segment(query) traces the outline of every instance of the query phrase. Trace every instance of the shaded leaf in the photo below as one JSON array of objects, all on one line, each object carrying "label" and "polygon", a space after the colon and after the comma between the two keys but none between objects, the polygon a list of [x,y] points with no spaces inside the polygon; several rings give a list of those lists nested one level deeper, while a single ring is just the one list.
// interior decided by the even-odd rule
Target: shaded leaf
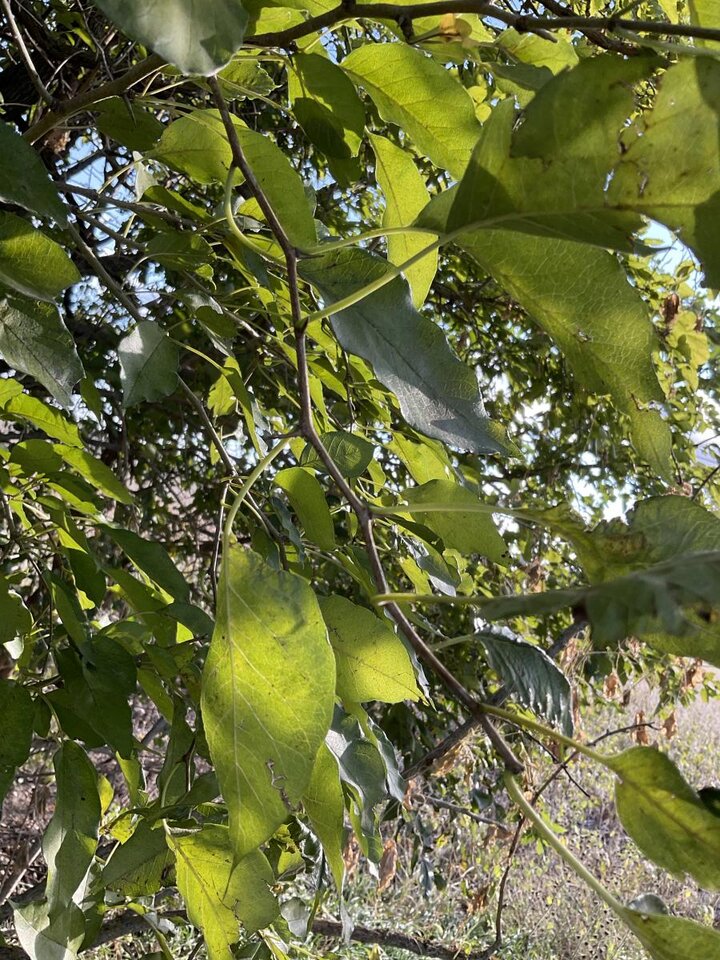
[{"label": "shaded leaf", "polygon": [[[717,141],[717,127],[720,110],[720,64],[714,58],[682,59],[668,69],[660,80],[658,93],[652,111],[645,116],[643,134],[631,140],[616,170],[608,191],[609,203],[627,206],[665,224],[676,232],[683,243],[695,251],[705,266],[707,286],[720,287],[720,252],[715,225],[720,215],[720,158]],[[692,151],[677,149],[683,143],[693,143]],[[667,163],[668,156],[676,156],[678,163]]]},{"label": "shaded leaf", "polygon": [[7,123],[0,121],[0,155],[3,159],[0,168],[0,200],[9,204],[16,204],[39,216],[52,218],[63,224],[66,219],[65,207],[40,158],[34,149]]},{"label": "shaded leaf", "polygon": [[352,83],[345,72],[324,55],[299,53],[293,59],[288,81],[288,91],[296,119],[312,143],[329,157],[348,158],[357,155],[364,135],[365,119],[365,109]]},{"label": "shaded leaf", "polygon": [[5,791],[11,782],[15,769],[24,763],[28,758],[31,746],[35,708],[32,699],[26,688],[9,680],[0,678],[0,714],[3,726],[3,736],[0,740],[0,811]]},{"label": "shaded leaf", "polygon": [[[369,466],[373,458],[374,446],[362,437],[343,431],[335,431],[322,434],[321,439],[328,453],[343,476],[349,479],[361,476]],[[308,443],[302,451],[299,461],[300,465],[313,468],[323,473],[327,470],[312,446]]]},{"label": "shaded leaf", "polygon": [[0,352],[8,365],[23,373],[27,373],[39,382],[64,406],[70,406],[72,388],[85,374],[73,340],[54,306],[13,297],[0,300]]},{"label": "shaded leaf", "polygon": [[310,472],[300,466],[287,468],[278,472],[275,478],[276,483],[286,492],[294,510],[304,528],[306,537],[323,550],[332,551],[335,546],[334,526],[323,488]]},{"label": "shaded leaf", "polygon": [[163,872],[170,862],[172,858],[163,828],[151,829],[144,820],[140,820],[130,838],[117,846],[102,871],[101,878],[102,882],[108,889],[117,891],[130,898],[150,895],[158,891],[162,885]]},{"label": "shaded leaf", "polygon": [[[234,118],[235,130],[246,158],[262,189],[292,242],[299,247],[310,247],[316,244],[315,224],[302,181],[281,149],[267,137],[250,129],[238,118]],[[152,157],[183,172],[202,183],[225,182],[232,162],[232,155],[223,124],[218,112],[213,110],[198,110],[171,123],[166,129]]]},{"label": "shaded leaf", "polygon": [[[461,363],[451,350],[440,328],[413,309],[406,280],[400,277],[332,317],[333,328],[342,346],[370,362],[377,377],[398,397],[403,415],[410,425],[455,447],[476,452],[512,454],[514,449],[501,426],[486,417],[474,372]],[[329,304],[341,299],[382,276],[389,269],[386,261],[359,250],[341,250],[300,263],[302,276],[315,285]]]},{"label": "shaded leaf", "polygon": [[139,323],[119,344],[118,351],[121,367],[121,378],[123,389],[123,403],[126,408],[144,401],[156,401],[173,393],[178,386],[178,375],[179,351],[177,346],[159,325],[153,321],[147,320]]},{"label": "shaded leaf", "polygon": [[571,736],[573,732],[572,695],[570,684],[564,674],[541,648],[503,633],[478,632],[475,636],[484,646],[489,664],[523,705],[544,717],[559,727],[564,734]]},{"label": "shaded leaf", "polygon": [[85,919],[82,910],[74,903],[69,903],[66,909],[51,920],[48,914],[48,905],[46,901],[33,901],[15,910],[14,914],[15,930],[21,946],[33,960],[74,960],[84,941],[86,933]]},{"label": "shaded leaf", "polygon": [[65,741],[53,757],[57,794],[55,810],[43,838],[43,853],[48,869],[45,894],[51,923],[62,915],[74,901],[85,879],[97,846],[97,834],[101,813],[96,771],[82,748],[72,741]]},{"label": "shaded leaf", "polygon": [[131,103],[120,97],[110,97],[93,106],[97,116],[97,127],[101,132],[134,151],[143,152],[150,150],[162,134],[164,127],[153,113],[136,100]]},{"label": "shaded leaf", "polygon": [[720,615],[720,551],[691,554],[651,566],[594,586],[496,598],[482,604],[482,617],[492,620],[517,616],[543,616],[568,607],[580,610],[590,621],[596,646],[616,646],[628,636],[636,636],[666,652],[698,657],[720,665],[720,644],[716,632],[706,630]]},{"label": "shaded leaf", "polygon": [[108,524],[102,527],[139,569],[159,586],[173,596],[176,600],[185,601],[189,598],[190,587],[170,557],[166,549],[158,542],[144,538],[126,529]]},{"label": "shaded leaf", "polygon": [[95,4],[131,38],[149,47],[186,74],[212,75],[227,63],[243,41],[248,15],[240,0],[172,0],[155,0],[151,4],[141,0],[92,0]]}]

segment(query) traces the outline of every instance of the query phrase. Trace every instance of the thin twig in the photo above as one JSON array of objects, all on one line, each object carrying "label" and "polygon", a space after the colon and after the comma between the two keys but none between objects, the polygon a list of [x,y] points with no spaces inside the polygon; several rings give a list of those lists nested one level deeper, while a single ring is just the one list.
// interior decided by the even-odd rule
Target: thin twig
[{"label": "thin twig", "polygon": [[58,101],[47,89],[35,67],[31,56],[18,26],[11,8],[9,0],[0,0],[0,4],[7,20],[9,28],[17,45],[19,51],[30,79],[42,100],[52,109],[56,107]]},{"label": "thin twig", "polygon": [[183,379],[179,376],[178,380],[181,388],[198,413],[209,436],[230,476],[237,477],[238,475],[237,467],[227,451],[214,426],[211,419],[202,402]]},{"label": "thin twig", "polygon": [[[301,409],[300,432],[316,452],[356,516],[362,534],[376,586],[380,593],[388,593],[388,585],[374,536],[372,511],[350,486],[327,451],[316,429],[313,419],[305,327],[300,297],[297,251],[284,230],[247,161],[218,81],[213,76],[209,83],[226,131],[234,165],[240,170],[266,218],[268,224],[285,257],[292,319],[295,331],[299,397]],[[456,699],[475,716],[507,768],[519,774],[524,768],[490,718],[483,714],[477,701],[423,640],[397,604],[389,602],[386,609],[419,656],[438,676]]]},{"label": "thin twig", "polygon": [[105,99],[123,94],[135,84],[161,69],[167,64],[158,54],[152,54],[132,67],[123,75],[96,88],[84,92],[69,100],[60,103],[26,131],[23,136],[31,144],[35,143],[56,127],[74,115]]},{"label": "thin twig", "polygon": [[[469,735],[478,725],[477,717],[470,717],[449,734],[432,749],[412,765],[403,771],[404,778],[408,780],[422,773],[445,756]],[[548,656],[554,659],[562,652],[570,641],[587,627],[587,621],[579,618],[563,631],[554,643],[546,651]],[[508,686],[504,685],[487,701],[494,706],[499,706],[507,699],[511,692]]]}]

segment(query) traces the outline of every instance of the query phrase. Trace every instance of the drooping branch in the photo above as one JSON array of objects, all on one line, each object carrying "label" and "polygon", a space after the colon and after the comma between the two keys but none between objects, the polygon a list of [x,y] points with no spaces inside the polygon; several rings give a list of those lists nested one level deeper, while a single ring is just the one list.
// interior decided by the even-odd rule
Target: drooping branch
[{"label": "drooping branch", "polygon": [[[234,164],[242,173],[285,257],[292,319],[296,337],[296,352],[301,413],[300,432],[316,452],[356,516],[362,534],[377,590],[381,594],[388,592],[388,584],[374,535],[372,510],[353,490],[332,459],[314,425],[307,356],[306,321],[302,312],[298,271],[298,252],[291,242],[246,159],[219,83],[213,76],[210,81],[210,86],[224,125]],[[485,715],[475,698],[442,662],[420,636],[401,608],[393,602],[386,604],[388,612],[420,658],[436,674],[456,700],[475,717],[507,769],[516,773],[523,771],[523,766],[489,717]]]}]

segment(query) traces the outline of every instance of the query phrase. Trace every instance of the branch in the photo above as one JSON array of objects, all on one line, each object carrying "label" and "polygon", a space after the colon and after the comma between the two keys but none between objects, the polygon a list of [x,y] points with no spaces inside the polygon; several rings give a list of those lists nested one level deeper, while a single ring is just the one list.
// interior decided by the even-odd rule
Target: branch
[{"label": "branch", "polygon": [[[300,432],[316,452],[356,516],[365,544],[377,590],[383,594],[388,592],[388,584],[374,537],[372,512],[367,504],[354,492],[326,449],[314,425],[307,356],[306,325],[302,312],[298,271],[298,253],[286,233],[246,159],[221,89],[216,77],[211,77],[209,83],[226,131],[234,164],[242,173],[250,190],[257,201],[285,257],[292,319],[296,337],[296,351],[301,412]],[[508,770],[520,773],[523,767],[490,718],[484,714],[478,702],[422,639],[399,606],[389,602],[386,609],[418,655],[442,681],[457,701],[467,708],[483,729]]]},{"label": "branch", "polygon": [[[485,18],[499,21],[520,31],[541,34],[557,30],[577,30],[599,45],[608,48],[608,40],[599,41],[605,32],[612,33],[619,29],[632,32],[720,41],[720,28],[704,27],[694,25],[613,17],[577,17],[560,3],[550,0],[545,6],[559,15],[554,17],[539,17],[511,12],[483,0],[433,0],[421,3],[400,5],[388,2],[368,3],[356,3],[351,0],[346,0],[334,8],[284,30],[247,37],[245,46],[266,46],[285,47],[310,34],[352,19],[389,20],[399,22],[410,22],[414,19],[449,14],[473,13]],[[628,47],[623,44],[622,52],[628,53]],[[614,43],[611,49],[619,49]]]},{"label": "branch", "polygon": [[[350,935],[350,939],[359,943],[372,944],[405,950],[418,956],[433,958],[437,960],[457,960],[459,955],[465,960],[482,960],[484,953],[465,953],[455,948],[446,946],[439,942],[386,929],[356,926]],[[104,923],[90,949],[110,943],[126,936],[135,936],[153,930],[147,919],[132,911],[127,911]],[[316,919],[312,922],[311,933],[317,936],[341,940],[344,935],[342,923],[330,920]],[[28,956],[22,948],[12,945],[0,946],[0,960],[27,960]],[[185,911],[177,910],[158,915],[158,920],[171,919],[186,919]]]},{"label": "branch", "polygon": [[[478,717],[472,716],[454,730],[439,743],[411,766],[402,771],[402,775],[407,781],[424,772],[429,768],[444,757],[470,734],[479,724]],[[557,658],[571,640],[587,627],[587,621],[579,619],[566,628],[546,652],[553,659]],[[491,705],[498,706],[502,704],[510,694],[508,687],[504,685],[488,700]]]},{"label": "branch", "polygon": [[27,72],[33,85],[41,98],[53,109],[57,103],[55,98],[47,89],[35,67],[29,51],[25,43],[12,11],[9,0],[0,0],[0,4],[25,66]]},{"label": "branch", "polygon": [[105,99],[123,94],[131,87],[166,65],[164,59],[155,53],[136,64],[121,76],[100,86],[61,103],[28,129],[22,136],[32,145],[72,116]]}]

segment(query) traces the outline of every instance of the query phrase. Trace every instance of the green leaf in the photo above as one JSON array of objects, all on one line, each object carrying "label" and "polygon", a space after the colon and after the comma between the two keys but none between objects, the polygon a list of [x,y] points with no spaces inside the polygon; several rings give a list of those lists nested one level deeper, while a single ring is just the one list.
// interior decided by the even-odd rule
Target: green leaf
[{"label": "green leaf", "polygon": [[153,260],[170,269],[179,271],[188,270],[212,275],[212,262],[214,258],[213,250],[209,243],[201,236],[189,230],[179,231],[164,229],[156,232],[147,244],[145,250],[149,259]]},{"label": "green leaf", "polygon": [[154,582],[177,600],[186,602],[189,598],[190,587],[170,557],[166,549],[158,542],[146,539],[130,531],[117,526],[106,524],[101,527],[118,545],[134,564]]},{"label": "green leaf", "polygon": [[[720,248],[715,227],[720,213],[720,156],[718,152],[716,131],[720,109],[720,63],[709,57],[682,60],[670,67],[662,77],[653,110],[644,118],[644,132],[631,140],[616,170],[608,191],[609,202],[614,205],[625,205],[665,224],[676,232],[682,242],[695,251],[705,266],[707,286],[720,287]],[[681,143],[692,143],[694,149],[683,152],[683,163],[669,164],[666,157]]]},{"label": "green leaf", "polygon": [[[373,100],[383,120],[397,124],[407,133],[419,150],[439,167],[447,169],[455,178],[463,175],[481,128],[475,116],[473,103],[465,88],[438,63],[406,43],[368,43],[356,49],[340,64],[350,77],[364,88]],[[449,124],[453,134],[448,136]]]},{"label": "green leaf", "polygon": [[711,928],[686,919],[626,909],[623,914],[623,919],[646,948],[653,960],[715,960],[720,953],[720,934]]},{"label": "green leaf", "polygon": [[[474,372],[460,362],[452,352],[440,328],[413,309],[406,280],[398,277],[352,306],[333,316],[332,326],[342,346],[370,362],[377,377],[398,397],[403,415],[410,425],[455,447],[476,452],[512,454],[515,449],[502,428],[486,416]],[[301,275],[316,286],[329,304],[341,299],[382,276],[388,269],[388,263],[361,250],[346,249],[301,262]]]},{"label": "green leaf", "polygon": [[365,109],[352,83],[341,69],[325,56],[313,53],[309,54],[299,53],[293,58],[288,80],[288,91],[295,117],[312,143],[328,157],[347,158],[357,156],[364,135],[365,119]]},{"label": "green leaf", "polygon": [[66,288],[80,279],[79,272],[62,247],[26,221],[5,211],[0,211],[0,282],[12,290],[32,298],[51,302]]},{"label": "green leaf", "polygon": [[104,463],[82,450],[57,443],[53,445],[53,449],[65,462],[79,473],[89,484],[97,489],[106,496],[125,504],[133,504],[133,496]]},{"label": "green leaf", "polygon": [[304,529],[306,537],[323,550],[332,551],[335,547],[334,526],[323,488],[312,474],[301,466],[287,468],[278,472],[275,481],[287,494],[292,506]]},{"label": "green leaf", "polygon": [[[362,437],[343,431],[335,431],[322,434],[321,439],[328,453],[342,475],[349,479],[357,478],[364,473],[372,461],[375,447]],[[326,467],[310,444],[307,444],[300,455],[299,462],[301,466],[310,467],[323,473],[327,472]]]},{"label": "green leaf", "polygon": [[82,657],[73,649],[56,650],[54,655],[64,686],[48,695],[59,716],[65,732],[93,746],[107,742],[125,758],[130,757],[133,749],[132,718],[129,702],[136,686],[136,668],[132,656],[111,637],[100,634],[87,643],[82,636],[76,642],[82,643]]},{"label": "green leaf", "polygon": [[203,675],[202,715],[209,748],[228,809],[232,846],[238,860],[267,840],[292,811],[308,787],[316,755],[331,721],[335,682],[334,661],[317,601],[305,581],[293,574],[274,570],[250,550],[235,546],[224,559],[221,572],[216,623]]},{"label": "green leaf", "polygon": [[[690,21],[692,25],[704,27],[716,27],[720,20],[720,0],[688,0],[688,8],[690,16]],[[697,46],[717,47],[717,41],[703,40],[696,39],[694,42]],[[673,22],[678,22],[677,11],[674,18],[670,17]]]},{"label": "green leaf", "polygon": [[708,630],[708,624],[716,624],[720,609],[720,550],[686,555],[592,586],[497,598],[481,604],[483,617],[492,620],[517,616],[543,616],[568,607],[576,609],[589,619],[596,645],[600,647],[616,645],[629,636],[636,636],[661,650],[683,656],[698,657],[720,665],[720,641],[717,631]]},{"label": "green leaf", "polygon": [[253,98],[257,96],[268,96],[277,86],[276,82],[260,64],[253,58],[235,58],[217,75],[225,96],[229,99],[241,99],[246,97]]},{"label": "green leaf", "polygon": [[633,441],[638,453],[661,476],[670,476],[671,437],[668,425],[651,405],[663,401],[663,396],[652,362],[655,336],[646,306],[636,289],[629,284],[624,270],[611,254],[569,241],[529,236],[507,231],[486,230],[464,234],[459,240],[460,245],[488,271],[549,335],[559,347],[580,384],[596,394],[611,396],[615,405],[630,418]]},{"label": "green leaf", "polygon": [[84,375],[84,370],[79,358],[72,338],[54,306],[14,297],[0,299],[0,352],[8,365],[35,378],[65,407],[70,405],[72,388]]},{"label": "green leaf", "polygon": [[[267,137],[250,129],[239,119],[234,118],[235,130],[246,158],[262,189],[292,242],[299,247],[313,247],[316,242],[316,232],[312,212],[308,204],[303,182],[279,147]],[[203,183],[226,180],[232,161],[232,155],[221,118],[215,110],[198,110],[168,125],[152,157]]]},{"label": "green leaf", "polygon": [[47,901],[33,901],[15,910],[14,915],[15,928],[18,939],[25,952],[34,960],[74,960],[85,939],[86,933],[85,919],[82,910],[74,903],[70,902],[64,911],[50,919]]},{"label": "green leaf", "polygon": [[573,732],[572,699],[572,690],[566,677],[545,652],[541,648],[506,634],[481,631],[474,636],[484,645],[489,664],[523,705],[557,725],[565,735],[571,736]]},{"label": "green leaf", "polygon": [[[455,549],[464,554],[479,554],[496,563],[507,565],[509,558],[507,545],[498,532],[490,512],[484,514],[473,510],[480,502],[479,498],[469,489],[451,481],[437,479],[405,490],[401,496],[413,507],[413,516],[421,523],[427,526],[443,540],[445,547]],[[446,512],[433,511],[425,513],[418,509],[424,504],[447,505],[453,509]],[[466,513],[462,509],[466,504],[469,508]]]},{"label": "green leaf", "polygon": [[[216,110],[196,110],[172,122],[165,129],[158,145],[151,154],[151,158],[168,165],[200,183],[225,182],[232,163],[232,152],[226,137],[222,119]],[[246,125],[236,116],[233,121],[236,131],[243,129]]]},{"label": "green leaf", "polygon": [[0,679],[0,715],[3,719],[3,736],[0,740],[0,811],[5,790],[11,779],[15,769],[23,764],[28,758],[31,746],[35,708],[33,701],[26,688],[7,679]]},{"label": "green leaf", "polygon": [[0,121],[0,155],[3,159],[0,168],[0,201],[9,204],[16,204],[41,217],[52,218],[63,225],[66,220],[66,210],[37,152],[7,123]]},{"label": "green leaf", "polygon": [[337,760],[341,779],[351,799],[348,811],[353,827],[364,851],[369,858],[378,862],[382,854],[382,843],[374,808],[388,797],[386,782],[386,766],[377,744],[366,736],[355,717],[345,713],[340,708],[336,708],[332,726],[326,738],[326,745]]},{"label": "green leaf", "polygon": [[94,106],[97,116],[97,127],[101,132],[134,151],[143,152],[150,150],[162,134],[164,127],[153,113],[136,100],[131,103],[120,97],[111,97],[102,101]]},{"label": "green leaf", "polygon": [[97,846],[97,835],[101,812],[96,772],[85,752],[73,741],[65,741],[53,758],[56,781],[57,798],[54,812],[43,838],[43,853],[48,869],[45,895],[48,905],[48,913],[51,921],[62,916],[82,888]]},{"label": "green leaf", "polygon": [[[578,63],[578,54],[573,44],[562,36],[554,35],[551,40],[531,33],[522,33],[512,27],[502,31],[498,38],[498,46],[509,54],[512,60],[549,70],[553,74],[566,73]],[[493,64],[493,71],[497,65]]]},{"label": "green leaf", "polygon": [[658,750],[645,747],[635,747],[617,756],[608,758],[607,764],[618,776],[615,795],[618,814],[623,826],[646,856],[678,877],[689,874],[705,889],[720,890],[720,818],[707,807],[693,788],[686,782],[673,762]]},{"label": "green leaf", "polygon": [[5,404],[4,409],[5,414],[28,422],[39,428],[46,434],[70,446],[81,448],[83,444],[77,426],[58,412],[40,400],[27,394],[23,394],[13,397]]},{"label": "green leaf", "polygon": [[623,575],[650,565],[696,552],[720,550],[720,519],[695,500],[679,495],[664,495],[637,502],[628,515],[626,523],[619,519],[601,522],[591,530],[587,530],[581,519],[566,508],[556,508],[534,516],[565,537],[571,543],[586,574],[593,583]]},{"label": "green leaf", "polygon": [[8,643],[18,636],[24,637],[30,630],[33,622],[32,617],[19,596],[10,589],[7,581],[1,577],[0,582],[0,644]]},{"label": "green leaf", "polygon": [[344,798],[340,781],[337,760],[324,743],[317,754],[310,781],[302,801],[313,830],[321,842],[327,860],[338,890],[342,891],[344,876],[343,846],[345,837],[344,824]]},{"label": "green leaf", "polygon": [[[429,200],[428,191],[411,155],[385,138],[373,135],[370,139],[376,160],[375,175],[386,201],[383,223],[385,227],[410,226]],[[437,270],[438,254],[436,249],[404,272],[411,290],[413,305],[419,309],[424,302]],[[395,265],[401,265],[428,245],[428,234],[405,233],[401,234],[390,234],[387,239],[388,249],[388,260]]]},{"label": "green leaf", "polygon": [[179,349],[155,321],[146,320],[139,323],[118,345],[118,355],[120,360],[123,391],[123,403],[126,408],[144,401],[154,402],[170,395],[177,389],[178,379]]},{"label": "green leaf", "polygon": [[102,870],[101,879],[103,885],[130,898],[152,895],[158,891],[162,885],[163,873],[172,860],[164,828],[151,829],[144,820],[140,820],[131,836],[123,843],[116,847]]},{"label": "green leaf", "polygon": [[185,74],[212,75],[228,62],[243,42],[248,15],[240,0],[155,0],[151,4],[141,0],[92,0],[95,4],[131,38],[149,47]]},{"label": "green leaf", "polygon": [[252,852],[235,864],[228,827],[207,823],[200,831],[189,835],[172,837],[171,843],[176,855],[176,867],[178,888],[186,904],[190,921],[203,932],[210,960],[233,960],[231,948],[239,939],[239,919],[250,932],[265,926],[274,920],[280,910],[269,888],[274,881],[273,873],[265,856],[259,851]]},{"label": "green leaf", "polygon": [[339,697],[349,702],[362,702],[374,700],[390,703],[420,699],[421,695],[417,685],[412,664],[405,646],[389,625],[369,610],[338,595],[320,600],[320,605],[335,655],[337,671],[336,689]]}]

